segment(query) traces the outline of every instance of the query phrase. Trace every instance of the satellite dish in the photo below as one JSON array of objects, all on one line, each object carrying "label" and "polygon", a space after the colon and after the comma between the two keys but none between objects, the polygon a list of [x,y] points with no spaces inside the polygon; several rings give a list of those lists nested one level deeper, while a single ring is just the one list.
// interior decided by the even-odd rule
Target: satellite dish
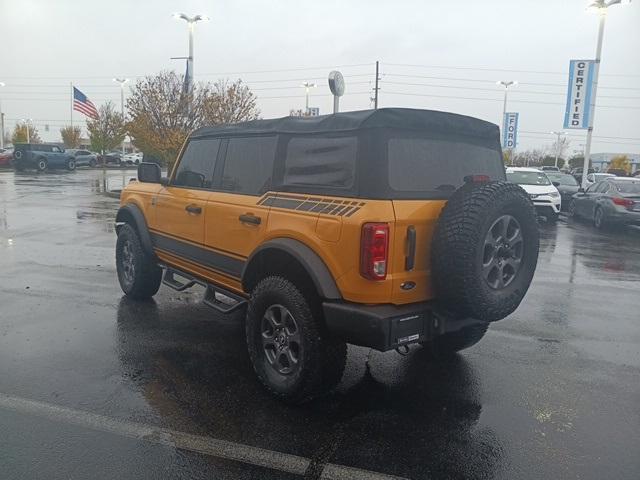
[{"label": "satellite dish", "polygon": [[339,97],[343,95],[345,88],[345,84],[343,76],[339,71],[334,70],[329,73],[328,79],[329,87],[331,92],[334,96]]}]

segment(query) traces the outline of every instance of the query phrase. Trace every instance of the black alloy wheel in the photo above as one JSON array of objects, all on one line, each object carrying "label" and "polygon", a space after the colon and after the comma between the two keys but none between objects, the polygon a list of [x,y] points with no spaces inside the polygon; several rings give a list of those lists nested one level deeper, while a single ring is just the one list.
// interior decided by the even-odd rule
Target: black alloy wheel
[{"label": "black alloy wheel", "polygon": [[487,232],[484,242],[483,259],[482,269],[485,280],[492,289],[502,289],[511,284],[521,268],[523,253],[523,239],[521,226],[516,218],[507,214],[496,219]]},{"label": "black alloy wheel", "polygon": [[276,304],[267,308],[261,322],[261,333],[263,350],[265,358],[270,366],[277,372],[282,375],[289,375],[297,373],[300,366],[300,358],[303,354],[303,344],[301,340],[300,331],[295,319],[289,310],[282,305]]}]

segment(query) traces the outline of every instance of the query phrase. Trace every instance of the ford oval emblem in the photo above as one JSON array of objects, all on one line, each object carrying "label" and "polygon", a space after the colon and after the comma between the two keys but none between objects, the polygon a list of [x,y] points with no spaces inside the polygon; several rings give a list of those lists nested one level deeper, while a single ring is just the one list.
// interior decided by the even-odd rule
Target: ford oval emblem
[{"label": "ford oval emblem", "polygon": [[416,285],[415,282],[411,281],[407,281],[409,282],[404,282],[400,285],[401,289],[405,290],[409,290],[413,289]]}]

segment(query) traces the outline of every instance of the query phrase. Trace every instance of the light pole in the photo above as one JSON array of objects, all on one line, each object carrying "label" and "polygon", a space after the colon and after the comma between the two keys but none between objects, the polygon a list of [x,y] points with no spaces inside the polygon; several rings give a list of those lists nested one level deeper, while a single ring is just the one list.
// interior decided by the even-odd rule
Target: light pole
[{"label": "light pole", "polygon": [[173,17],[177,19],[181,19],[186,21],[188,25],[189,41],[189,53],[187,59],[187,76],[186,80],[188,93],[191,94],[193,90],[193,74],[194,70],[193,39],[194,27],[197,22],[202,21],[209,21],[209,17],[205,15],[199,14],[191,17],[183,13],[174,13]]},{"label": "light pole", "polygon": [[[2,111],[2,107],[1,98],[0,101],[0,149],[4,149],[4,114]],[[6,83],[0,82],[0,87],[4,87]]]},{"label": "light pole", "polygon": [[[587,177],[590,160],[590,155],[595,109],[596,96],[601,58],[604,29],[607,12],[608,8],[614,5],[630,3],[630,0],[596,0],[588,6],[587,10],[599,14],[599,24],[594,73],[593,85],[591,101],[594,106],[592,115],[590,115],[585,147],[583,168],[581,185],[585,189],[587,185]],[[587,105],[586,108],[591,108],[591,105]]]},{"label": "light pole", "polygon": [[310,88],[315,88],[317,85],[314,83],[307,81],[300,85],[305,88],[305,94],[306,98],[305,107],[305,115],[309,116],[309,98]]},{"label": "light pole", "polygon": [[503,112],[502,117],[502,125],[504,125],[504,121],[506,114],[507,108],[507,104],[508,88],[512,86],[515,86],[519,83],[515,80],[505,81],[506,80],[502,80],[495,83],[499,86],[503,86],[504,88]]},{"label": "light pole", "polygon": [[33,121],[30,119],[22,119],[21,122],[25,125],[26,129],[27,137],[27,142],[25,143],[30,143],[30,129],[29,129],[31,121]]},{"label": "light pole", "polygon": [[[126,78],[113,78],[113,82],[119,83],[121,91],[121,116],[124,123],[124,85],[130,80]],[[123,137],[122,146],[122,160],[124,160],[125,150],[125,142]]]},{"label": "light pole", "polygon": [[[508,81],[503,80],[495,82],[499,86],[504,86],[504,91],[503,110],[501,124],[503,137],[505,135],[504,131],[506,127],[505,123],[506,123],[507,100],[508,92],[508,88],[511,86],[515,86],[519,83],[515,80],[510,80]],[[513,150],[512,148],[509,157],[509,161],[512,162]]]},{"label": "light pole", "polygon": [[556,145],[555,160],[554,164],[557,169],[558,166],[558,159],[560,152],[560,137],[568,135],[568,132],[562,131],[551,131],[550,134],[555,135],[557,136]]}]

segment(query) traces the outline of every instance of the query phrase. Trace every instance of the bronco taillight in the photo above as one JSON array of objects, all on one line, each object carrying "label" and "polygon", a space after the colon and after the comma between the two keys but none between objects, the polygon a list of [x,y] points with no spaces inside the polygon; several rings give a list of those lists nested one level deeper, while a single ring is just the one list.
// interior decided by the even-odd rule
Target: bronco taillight
[{"label": "bronco taillight", "polygon": [[361,275],[365,278],[372,280],[385,280],[387,273],[389,234],[389,226],[385,223],[365,223],[362,228],[360,269]]}]

